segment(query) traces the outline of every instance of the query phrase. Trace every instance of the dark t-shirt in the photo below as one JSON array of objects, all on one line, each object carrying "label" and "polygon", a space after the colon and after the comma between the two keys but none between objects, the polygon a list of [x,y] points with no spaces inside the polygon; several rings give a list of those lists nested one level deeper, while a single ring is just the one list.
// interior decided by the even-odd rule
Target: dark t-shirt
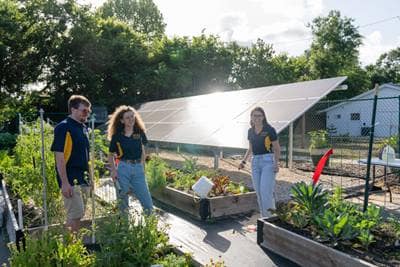
[{"label": "dark t-shirt", "polygon": [[[85,174],[88,170],[89,152],[89,148],[88,131],[85,125],[69,117],[58,124],[57,125],[54,130],[54,139],[51,147],[51,151],[56,152],[63,152],[68,180],[71,185],[78,184],[87,184],[87,178]],[[59,176],[57,168],[56,169],[58,184],[61,185],[61,180]]]},{"label": "dark t-shirt", "polygon": [[272,126],[268,125],[263,127],[262,131],[258,134],[256,134],[254,129],[253,128],[249,128],[248,133],[248,139],[250,142],[252,149],[254,155],[259,155],[263,154],[272,153],[272,142],[277,140],[278,138],[276,131]]},{"label": "dark t-shirt", "polygon": [[147,137],[143,131],[138,131],[140,132],[135,132],[129,137],[126,136],[121,132],[113,135],[110,143],[109,150],[112,153],[116,153],[118,159],[125,160],[137,160],[141,159],[142,153],[142,146],[148,143]]}]

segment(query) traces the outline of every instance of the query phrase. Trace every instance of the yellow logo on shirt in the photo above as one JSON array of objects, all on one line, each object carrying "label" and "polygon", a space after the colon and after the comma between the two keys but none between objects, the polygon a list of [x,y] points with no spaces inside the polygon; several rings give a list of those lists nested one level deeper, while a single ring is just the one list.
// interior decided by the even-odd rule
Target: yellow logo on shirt
[{"label": "yellow logo on shirt", "polygon": [[266,136],[264,140],[264,144],[267,151],[270,151],[271,149],[272,143],[269,136]]},{"label": "yellow logo on shirt", "polygon": [[135,139],[140,139],[140,134],[132,134],[132,138]]}]

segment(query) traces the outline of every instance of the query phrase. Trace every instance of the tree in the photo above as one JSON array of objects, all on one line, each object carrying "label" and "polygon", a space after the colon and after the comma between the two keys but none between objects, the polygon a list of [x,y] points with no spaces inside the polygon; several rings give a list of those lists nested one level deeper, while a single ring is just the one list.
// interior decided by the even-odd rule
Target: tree
[{"label": "tree", "polygon": [[353,19],[345,17],[343,19],[339,11],[330,11],[328,17],[319,17],[315,18],[310,26],[313,35],[313,39],[309,53],[309,60],[310,70],[313,77],[315,79],[327,78],[342,75],[346,69],[350,69],[359,64],[358,59],[359,54],[358,49],[362,43],[362,37],[359,33],[357,28],[353,24]]},{"label": "tree", "polygon": [[382,84],[383,83],[400,83],[400,47],[396,47],[398,48],[393,49],[388,52],[381,55],[377,60],[376,64],[367,66],[366,68],[371,81],[371,87],[376,83]]},{"label": "tree", "polygon": [[292,82],[299,80],[304,70],[300,63],[299,59],[289,57],[285,54],[275,55],[272,45],[266,43],[262,40],[258,38],[257,42],[250,47],[242,47],[232,44],[231,46],[234,56],[234,60],[232,74],[232,82],[239,88],[249,88],[273,85]]},{"label": "tree", "polygon": [[142,36],[134,31],[124,23],[114,18],[103,19],[94,17],[83,12],[75,22],[68,36],[59,46],[54,56],[54,63],[50,69],[49,82],[55,105],[65,106],[66,101],[71,94],[82,94],[88,96],[94,104],[105,105],[111,107],[125,103],[135,104],[138,100],[137,95],[146,88],[146,79],[144,75],[147,70],[148,52]]},{"label": "tree", "polygon": [[37,29],[36,25],[31,24],[22,10],[18,6],[17,1],[3,0],[0,3],[0,100],[5,100],[12,94],[18,94],[23,92],[24,85],[36,81],[41,72],[43,64],[43,56],[42,51],[37,48],[37,44],[35,38],[36,35],[41,34],[40,29]]},{"label": "tree", "polygon": [[166,24],[164,23],[162,14],[152,0],[108,0],[99,8],[99,12],[103,18],[114,17],[120,20],[125,22],[129,25],[136,31],[145,34],[149,41],[155,38],[161,38],[164,34]]}]

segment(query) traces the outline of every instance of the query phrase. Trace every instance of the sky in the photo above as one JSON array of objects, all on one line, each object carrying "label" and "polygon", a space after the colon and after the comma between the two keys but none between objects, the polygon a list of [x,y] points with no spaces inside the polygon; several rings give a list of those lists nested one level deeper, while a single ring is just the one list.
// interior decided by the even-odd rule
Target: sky
[{"label": "sky", "polygon": [[[153,0],[163,15],[166,25],[166,33],[169,37],[176,36],[197,36],[202,33],[219,35],[222,41],[236,41],[242,45],[249,45],[260,38],[268,43],[272,43],[276,53],[285,52],[292,56],[297,56],[303,53],[305,49],[309,48],[311,43],[311,35],[310,30],[307,26],[315,17],[327,15],[330,10],[339,10],[341,14],[354,19],[354,25],[359,26],[359,31],[363,36],[363,44],[360,48],[360,60],[362,65],[373,64],[381,54],[399,46],[400,46],[400,0],[269,0]],[[99,6],[105,0],[80,0],[79,2]]]}]

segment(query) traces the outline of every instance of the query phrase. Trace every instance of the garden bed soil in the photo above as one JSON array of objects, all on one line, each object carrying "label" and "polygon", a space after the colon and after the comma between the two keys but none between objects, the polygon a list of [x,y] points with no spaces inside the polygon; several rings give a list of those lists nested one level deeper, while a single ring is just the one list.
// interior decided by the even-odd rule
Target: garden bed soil
[{"label": "garden bed soil", "polygon": [[[320,177],[320,181],[326,189],[333,189],[338,186],[344,189],[344,196],[351,196],[355,194],[356,196],[349,199],[361,204],[364,196],[365,180],[357,177],[365,177],[366,169],[365,165],[358,164],[354,161],[345,161],[341,162],[333,161],[330,167],[323,172]],[[311,162],[294,162],[294,169],[284,168],[285,163],[281,162],[281,167],[276,177],[275,198],[276,202],[287,201],[290,199],[290,189],[295,183],[303,181],[310,182],[313,175],[314,167]],[[242,182],[250,188],[253,188],[252,184],[251,175],[250,164],[247,164],[243,170],[237,170],[242,157],[238,156],[229,157],[221,159],[219,163],[219,170],[222,175],[227,175],[235,182]],[[370,194],[370,202],[379,205],[384,206],[391,212],[400,213],[400,186],[399,177],[394,174],[387,176],[387,180],[392,190],[393,198],[393,202],[389,203],[388,191],[374,192]],[[184,159],[179,153],[169,150],[159,150],[159,156],[176,169],[182,168]],[[187,154],[183,153],[187,157],[195,157],[199,166],[212,169],[214,166],[214,157]],[[385,189],[383,176],[375,180],[375,186]],[[383,174],[383,168],[377,167],[376,172],[378,176]],[[372,181],[372,173],[371,175],[371,183]],[[155,152],[151,150],[148,152]]]},{"label": "garden bed soil", "polygon": [[[350,245],[344,246],[344,245],[333,248],[338,250],[355,258],[361,259],[367,262],[369,262],[377,266],[400,266],[400,246],[393,245],[389,246],[385,243],[385,236],[379,235],[377,233],[373,233],[376,237],[376,243],[370,246],[370,251],[362,251],[361,249],[353,247]],[[287,223],[280,220],[276,217],[266,219],[260,219],[258,223],[264,220],[276,226],[299,235],[308,239],[318,242],[318,240],[314,240],[311,233],[311,229],[307,228],[303,229],[299,229]],[[331,247],[330,244],[319,242],[319,243],[329,247]],[[392,258],[388,258],[388,254],[393,255]],[[269,236],[264,236],[263,238],[267,239]],[[258,233],[258,235],[263,235],[263,233]],[[283,252],[283,257],[286,252]]]},{"label": "garden bed soil", "polygon": [[209,197],[202,199],[192,194],[169,187],[165,187],[152,192],[152,196],[159,201],[188,213],[196,218],[204,220],[207,219],[215,219],[238,214],[248,214],[258,209],[257,200],[255,192],[249,192],[241,194]]}]

